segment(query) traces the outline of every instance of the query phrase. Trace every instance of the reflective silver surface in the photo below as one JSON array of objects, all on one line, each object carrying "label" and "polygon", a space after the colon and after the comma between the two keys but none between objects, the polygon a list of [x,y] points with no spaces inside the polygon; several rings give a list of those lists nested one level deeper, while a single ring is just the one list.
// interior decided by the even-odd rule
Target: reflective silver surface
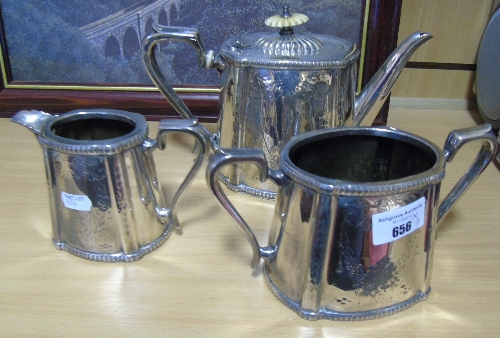
[{"label": "reflective silver surface", "polygon": [[[371,125],[407,61],[416,49],[433,36],[427,33],[416,32],[400,44],[358,96],[356,96],[357,62],[360,51],[354,43],[333,36],[318,34],[295,34],[290,27],[283,27],[281,32],[255,33],[234,36],[224,41],[219,53],[205,50],[198,31],[194,28],[155,26],[155,32],[146,37],[143,43],[143,60],[149,75],[171,105],[185,118],[194,117],[167,81],[156,61],[155,46],[162,41],[178,41],[188,43],[195,47],[198,54],[200,67],[215,68],[221,72],[220,117],[218,132],[215,136],[214,148],[260,148],[264,153],[271,168],[277,168],[282,147],[294,136],[309,131],[333,127]],[[225,169],[219,178],[232,190],[268,199],[275,199],[277,187],[272,182],[260,182],[253,167],[245,164],[239,164]]]},{"label": "reflective silver surface", "polygon": [[[452,206],[490,162],[496,150],[497,142],[489,124],[451,132],[443,150],[425,139],[403,131],[385,127],[345,127],[311,132],[294,137],[282,150],[278,169],[271,168],[263,151],[259,149],[222,149],[212,157],[207,168],[207,181],[213,193],[249,241],[254,251],[252,266],[257,267],[260,258],[264,258],[264,274],[271,290],[284,304],[306,319],[359,320],[376,318],[396,313],[424,299],[430,291],[436,230],[440,221]],[[228,199],[218,180],[219,173],[226,165],[236,165],[246,163],[256,166],[261,181],[273,180],[279,187],[267,247],[261,247],[251,229]],[[450,162],[462,145],[473,140],[481,140],[482,146],[478,155],[467,171],[440,204],[439,198],[440,186],[445,174],[446,162]]]},{"label": "reflective silver surface", "polygon": [[[171,233],[173,226],[179,227],[175,207],[205,159],[210,141],[207,133],[195,120],[161,121],[156,140],[148,138],[148,128],[145,118],[141,115],[124,111],[103,109],[99,110],[76,110],[60,116],[54,116],[38,111],[20,111],[11,120],[30,129],[35,135],[43,150],[47,177],[52,221],[53,242],[56,247],[83,258],[96,261],[135,261],[164,243]],[[166,205],[156,173],[153,152],[156,148],[165,149],[166,135],[171,132],[181,132],[193,135],[197,141],[199,152],[195,163],[177,192],[170,207]]]}]

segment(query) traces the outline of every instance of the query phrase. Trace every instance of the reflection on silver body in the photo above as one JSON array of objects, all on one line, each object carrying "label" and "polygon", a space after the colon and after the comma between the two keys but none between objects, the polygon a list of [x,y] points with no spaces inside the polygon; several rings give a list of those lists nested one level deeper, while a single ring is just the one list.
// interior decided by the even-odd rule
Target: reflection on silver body
[{"label": "reflection on silver body", "polygon": [[[376,318],[396,313],[424,299],[430,291],[434,245],[438,224],[454,203],[491,161],[497,145],[490,125],[451,132],[443,151],[427,140],[393,128],[353,127],[310,132],[293,138],[282,151],[278,169],[269,168],[265,154],[259,149],[222,149],[211,158],[207,170],[207,181],[216,197],[250,242],[254,252],[252,266],[257,267],[260,258],[264,258],[264,273],[270,289],[284,304],[306,319],[359,320]],[[261,180],[271,179],[279,186],[267,247],[261,247],[250,228],[227,198],[217,178],[224,166],[247,163],[256,167]],[[381,244],[374,245],[374,226],[372,216],[389,211],[403,210],[425,197],[420,216],[410,209],[404,216],[421,223],[421,227],[406,235]],[[482,148],[471,166],[445,199],[439,204],[439,194],[441,182],[445,175],[445,164],[451,160],[462,145],[473,140],[482,140]]]},{"label": "reflection on silver body", "polygon": [[[345,121],[351,119],[354,104],[355,78],[355,64],[351,63],[346,68],[308,71],[292,69],[270,69],[251,67],[236,67],[230,63],[225,70],[225,79],[221,95],[221,118],[219,122],[220,138],[219,147],[224,148],[261,148],[265,154],[269,167],[276,169],[279,165],[279,155],[285,143],[294,136],[305,132],[344,125]],[[226,169],[222,179],[227,178],[226,183],[233,190],[239,190],[265,198],[274,198],[276,187],[272,182],[261,183],[253,166],[244,164]],[[249,189],[255,189],[253,193]]]},{"label": "reflection on silver body", "polygon": [[[143,60],[149,75],[172,106],[185,118],[194,117],[167,81],[158,66],[155,56],[155,45],[162,41],[176,41],[187,42],[196,48],[199,58],[199,66],[218,69],[221,73],[220,112],[219,130],[215,138],[214,148],[260,148],[265,153],[269,166],[277,168],[282,147],[294,136],[309,131],[333,127],[371,125],[408,59],[419,46],[432,37],[429,33],[416,32],[400,44],[360,94],[356,97],[357,63],[360,49],[353,43],[333,36],[307,33],[295,34],[290,26],[294,24],[277,22],[282,31],[271,33],[255,33],[233,36],[223,43],[219,55],[213,51],[205,51],[197,30],[192,28],[155,26],[155,32],[147,37],[143,44]],[[240,164],[224,170],[221,180],[232,190],[270,199],[275,198],[277,186],[270,182],[260,182],[253,167]],[[282,17],[292,17],[286,6]]]},{"label": "reflection on silver body", "polygon": [[[145,118],[141,115],[123,111],[102,109],[104,110],[77,110],[57,117],[38,111],[20,111],[11,120],[30,129],[36,136],[43,150],[47,177],[53,232],[53,242],[56,247],[83,258],[96,261],[135,261],[157,248],[167,240],[174,226],[179,227],[175,207],[205,159],[209,142],[207,133],[195,120],[161,121],[156,141],[148,137],[148,128]],[[193,135],[198,141],[200,152],[194,165],[174,197],[171,207],[167,208],[156,172],[152,151],[157,148],[164,149],[168,132],[184,132]]]}]

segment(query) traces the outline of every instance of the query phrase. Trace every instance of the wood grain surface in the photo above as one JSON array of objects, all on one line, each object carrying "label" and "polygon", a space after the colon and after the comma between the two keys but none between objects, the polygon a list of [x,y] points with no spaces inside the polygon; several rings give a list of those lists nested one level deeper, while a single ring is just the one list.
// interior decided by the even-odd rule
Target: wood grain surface
[{"label": "wood grain surface", "polygon": [[[491,164],[441,223],[435,248],[432,290],[427,300],[397,314],[379,319],[361,322],[306,321],[281,304],[266,286],[260,267],[256,272],[250,269],[251,249],[245,238],[222,209],[206,186],[204,172],[200,172],[179,206],[179,213],[182,229],[174,232],[163,246],[134,263],[98,263],[84,260],[52,247],[49,205],[42,153],[33,135],[27,130],[4,119],[0,119],[0,200],[2,207],[0,217],[0,337],[9,337],[255,337],[497,337],[499,329],[500,295],[498,283],[500,276],[497,259],[500,254],[499,199],[500,171]],[[476,125],[480,120],[477,112],[461,111],[411,109],[396,107],[391,110],[389,125],[416,133],[442,146],[450,130]],[[154,153],[158,171],[167,199],[171,197],[193,159],[192,140],[173,134],[168,141],[167,150]],[[232,200],[253,228],[261,244],[266,244],[273,203],[230,193]],[[478,144],[469,144],[447,165],[447,176],[441,185],[443,198],[478,152]],[[153,137],[158,124],[150,122]]]},{"label": "wood grain surface", "polygon": [[475,71],[465,70],[451,70],[425,69],[425,63],[439,68],[439,64],[451,64],[457,67],[474,68],[481,39],[485,28],[489,21],[494,0],[442,0],[438,1],[428,0],[405,0],[402,5],[398,41],[399,43],[415,31],[421,31],[430,32],[434,37],[418,49],[410,59],[410,62],[421,62],[424,69],[405,69],[396,83],[392,91],[392,96],[400,98],[431,98],[475,100],[473,89],[475,77]]},{"label": "wood grain surface", "polygon": [[442,0],[438,1],[428,0],[403,0],[399,32],[399,42],[416,30],[431,32],[435,37],[429,41],[416,51],[410,60],[412,61],[469,64],[475,64],[479,44],[485,28],[489,20],[492,7],[494,0]]}]

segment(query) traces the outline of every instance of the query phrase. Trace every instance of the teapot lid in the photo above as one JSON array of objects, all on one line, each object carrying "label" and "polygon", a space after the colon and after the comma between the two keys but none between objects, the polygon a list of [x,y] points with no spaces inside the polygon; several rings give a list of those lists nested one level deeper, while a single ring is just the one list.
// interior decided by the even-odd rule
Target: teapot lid
[{"label": "teapot lid", "polygon": [[289,13],[289,7],[285,5],[282,14],[269,17],[265,22],[266,26],[280,28],[280,32],[264,33],[253,33],[233,36],[224,42],[221,48],[221,55],[225,60],[238,66],[283,69],[320,69],[343,68],[355,62],[359,55],[359,51],[354,43],[346,40],[329,35],[306,33],[294,33],[292,27],[308,22],[308,17],[301,13]]}]

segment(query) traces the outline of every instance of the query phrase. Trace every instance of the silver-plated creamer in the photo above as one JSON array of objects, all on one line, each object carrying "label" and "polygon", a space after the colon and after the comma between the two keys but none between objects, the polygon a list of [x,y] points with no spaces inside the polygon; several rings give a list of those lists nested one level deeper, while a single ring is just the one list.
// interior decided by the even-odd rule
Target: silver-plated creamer
[{"label": "silver-plated creamer", "polygon": [[[180,227],[176,212],[176,205],[206,158],[209,136],[203,127],[194,120],[161,120],[157,139],[149,139],[146,119],[141,115],[124,111],[107,109],[86,110],[75,110],[60,116],[52,116],[40,111],[19,111],[11,120],[26,127],[34,133],[43,151],[48,185],[52,223],[53,243],[55,247],[85,259],[111,262],[122,261],[129,262],[137,260],[158,247],[166,241],[174,227]],[[197,141],[199,152],[195,163],[175,195],[171,207],[167,208],[156,172],[153,156],[154,149],[165,149],[166,135],[171,132],[181,132],[193,135]]]},{"label": "silver-plated creamer", "polygon": [[[450,133],[443,150],[427,140],[400,130],[384,127],[344,127],[307,133],[295,137],[282,149],[279,169],[271,169],[261,149],[221,149],[210,161],[207,170],[207,180],[214,194],[248,239],[254,251],[252,266],[257,266],[260,258],[264,259],[264,275],[272,292],[287,306],[305,319],[358,320],[375,318],[392,314],[405,309],[426,297],[430,290],[436,232],[439,223],[452,206],[490,162],[496,150],[497,142],[489,124]],[[238,164],[243,162],[251,163],[259,168],[261,180],[272,179],[279,187],[267,247],[261,247],[250,228],[227,198],[217,178],[222,166]],[[451,161],[462,145],[473,140],[482,140],[482,148],[470,167],[444,200],[439,204],[441,182],[445,175],[445,163]]]},{"label": "silver-plated creamer", "polygon": [[[220,107],[220,118],[214,146],[224,148],[259,148],[265,153],[268,166],[276,169],[279,165],[279,157],[284,144],[294,136],[305,132],[333,127],[371,125],[405,64],[415,50],[432,36],[427,33],[416,32],[400,44],[360,93],[356,97],[357,63],[360,53],[359,46],[349,41],[329,35],[306,33],[294,33],[293,27],[306,22],[308,18],[301,14],[291,14],[286,6],[282,14],[265,20],[268,26],[279,28],[280,32],[254,33],[233,36],[225,41],[218,52],[205,50],[197,30],[192,28],[155,26],[156,32],[146,37],[143,43],[143,58],[145,66],[152,80],[175,109],[185,118],[194,117],[167,81],[158,66],[155,56],[155,45],[166,40],[187,42],[196,48],[199,58],[199,65],[219,70],[221,74]],[[225,169],[220,178],[231,190],[271,199],[275,198],[276,186],[271,182],[260,182],[253,166],[240,164]]]}]

